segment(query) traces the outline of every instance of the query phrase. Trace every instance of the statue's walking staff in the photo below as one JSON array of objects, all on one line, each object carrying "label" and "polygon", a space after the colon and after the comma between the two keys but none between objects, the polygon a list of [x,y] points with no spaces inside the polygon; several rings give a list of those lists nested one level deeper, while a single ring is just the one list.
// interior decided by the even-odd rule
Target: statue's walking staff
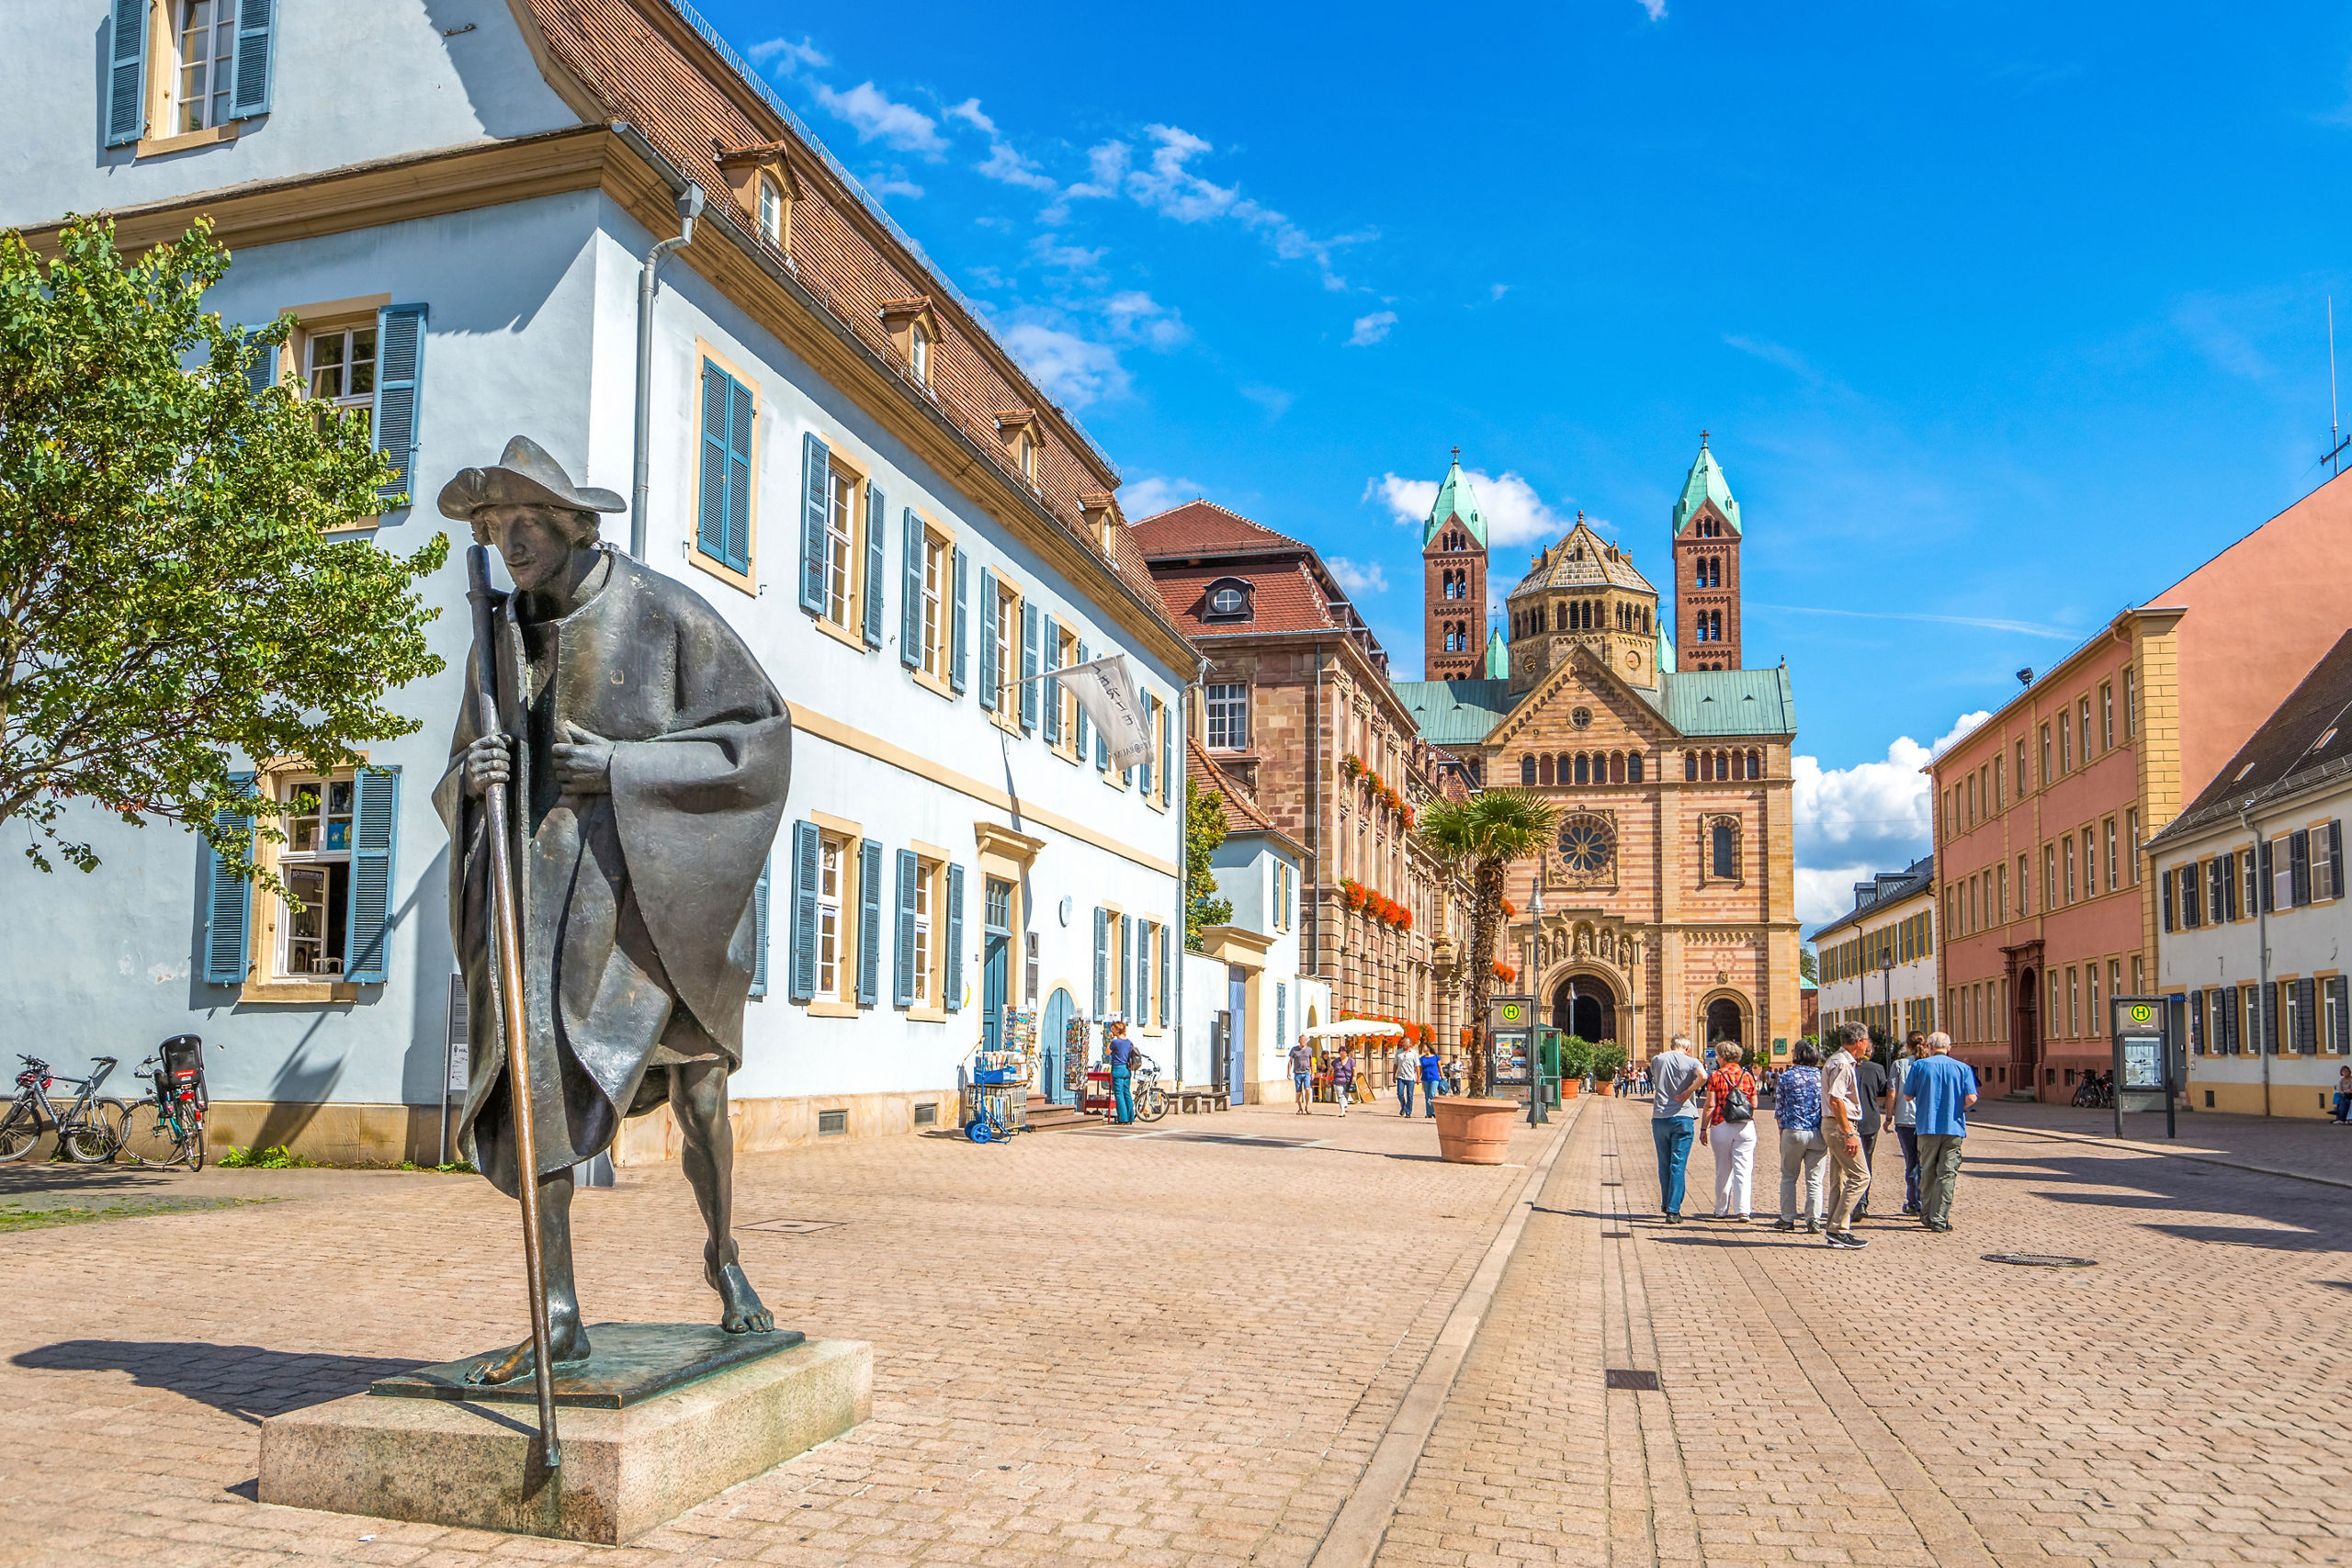
[{"label": "statue's walking staff", "polygon": [[[543,1261],[528,1041],[524,1013],[520,938],[509,809],[511,780],[485,790],[492,936],[494,945],[492,974],[505,1043],[514,1134],[539,1423],[545,1465],[551,1471],[560,1468],[560,1458],[553,1398],[553,1374],[545,1270]],[[469,548],[469,598],[473,622],[480,734],[487,736],[503,733],[498,689],[500,660],[492,607],[487,549],[479,544]]]}]

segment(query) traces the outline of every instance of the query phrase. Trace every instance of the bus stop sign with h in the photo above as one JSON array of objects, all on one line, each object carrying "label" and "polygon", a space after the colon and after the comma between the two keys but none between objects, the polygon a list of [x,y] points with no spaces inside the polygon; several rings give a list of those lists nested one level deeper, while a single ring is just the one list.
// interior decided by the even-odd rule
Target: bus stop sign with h
[{"label": "bus stop sign with h", "polygon": [[2177,1137],[2177,1093],[2186,1077],[2186,1064],[2179,1052],[2180,1037],[2173,1007],[2163,997],[2119,997],[2112,998],[2112,1075],[2115,1137],[2121,1138],[2123,1112],[2165,1110],[2167,1137]]}]

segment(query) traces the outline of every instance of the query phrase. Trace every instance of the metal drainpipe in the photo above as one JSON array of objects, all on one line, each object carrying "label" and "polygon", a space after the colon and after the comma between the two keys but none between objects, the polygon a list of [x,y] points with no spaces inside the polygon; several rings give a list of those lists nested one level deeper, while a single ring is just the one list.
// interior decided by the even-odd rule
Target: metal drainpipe
[{"label": "metal drainpipe", "polygon": [[1180,1086],[1185,1082],[1184,955],[1192,950],[1186,939],[1190,931],[1189,841],[1189,751],[1193,718],[1204,698],[1204,684],[1210,662],[1204,655],[1196,654],[1195,671],[1185,694],[1185,707],[1174,752],[1184,761],[1178,769],[1184,786],[1180,788],[1176,777],[1169,781],[1178,823],[1178,888],[1174,975],[1169,977],[1174,990],[1176,1078]]},{"label": "metal drainpipe", "polygon": [[635,450],[630,516],[630,556],[642,562],[647,551],[647,513],[650,487],[650,437],[653,310],[659,265],[665,256],[691,242],[695,221],[704,204],[705,195],[699,185],[690,184],[676,196],[675,209],[682,226],[678,236],[656,243],[643,258],[639,288],[634,424]]},{"label": "metal drainpipe", "polygon": [[2257,920],[2259,987],[2251,1032],[2255,1035],[2262,1069],[2262,1084],[2266,1118],[2272,1114],[2271,1057],[2270,1041],[2263,1023],[2271,1003],[2267,929],[2267,903],[2272,885],[2261,875],[2260,850],[2263,840],[2252,822],[2249,805],[2238,812],[2239,819],[2254,841],[2249,852],[2253,855],[2257,883],[2256,910]]}]

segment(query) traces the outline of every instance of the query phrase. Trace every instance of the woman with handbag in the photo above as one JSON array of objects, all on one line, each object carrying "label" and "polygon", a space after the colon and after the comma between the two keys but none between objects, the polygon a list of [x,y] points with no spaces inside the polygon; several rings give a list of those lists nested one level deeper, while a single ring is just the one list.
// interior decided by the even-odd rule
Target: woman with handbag
[{"label": "woman with handbag", "polygon": [[1753,1163],[1757,1134],[1754,1121],[1757,1092],[1756,1081],[1745,1067],[1746,1050],[1739,1043],[1725,1041],[1715,1046],[1719,1065],[1707,1079],[1699,1141],[1713,1147],[1716,1171],[1714,1217],[1747,1224],[1751,1219]]}]

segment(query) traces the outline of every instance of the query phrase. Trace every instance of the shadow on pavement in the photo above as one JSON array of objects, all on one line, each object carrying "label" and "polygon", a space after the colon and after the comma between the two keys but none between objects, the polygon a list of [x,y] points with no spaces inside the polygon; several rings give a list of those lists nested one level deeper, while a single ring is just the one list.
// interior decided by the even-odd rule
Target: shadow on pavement
[{"label": "shadow on pavement", "polygon": [[269,1416],[365,1391],[375,1381],[428,1364],[418,1360],[286,1352],[250,1346],[225,1346],[188,1341],[154,1342],[78,1339],[59,1342],[17,1354],[10,1364],[31,1371],[130,1372],[137,1387],[165,1390],[257,1425]]},{"label": "shadow on pavement", "polygon": [[2064,1205],[2261,1221],[2262,1226],[2149,1223],[2146,1228],[2185,1239],[2290,1251],[2352,1251],[2352,1222],[2336,1190],[2229,1168],[2146,1155],[2064,1155],[2053,1152],[2043,1156],[1967,1157],[1962,1168],[1961,1193],[1976,1181],[2039,1184],[2035,1196]]}]

